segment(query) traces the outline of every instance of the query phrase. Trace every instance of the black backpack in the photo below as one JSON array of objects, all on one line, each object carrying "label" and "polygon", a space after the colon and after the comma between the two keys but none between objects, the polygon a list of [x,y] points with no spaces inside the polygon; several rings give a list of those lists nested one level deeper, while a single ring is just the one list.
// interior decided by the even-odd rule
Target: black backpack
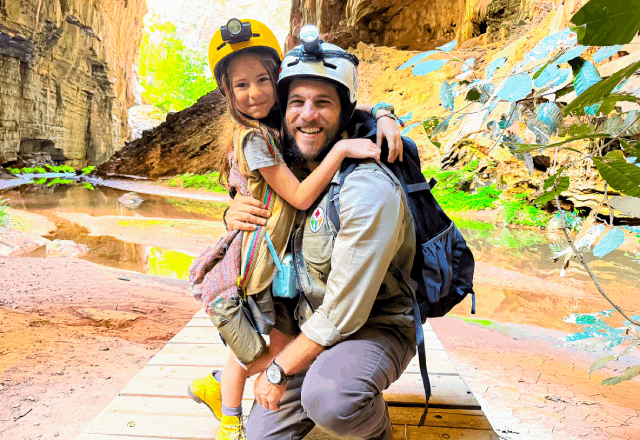
[{"label": "black backpack", "polygon": [[[381,160],[398,178],[407,196],[407,201],[414,223],[416,238],[416,253],[410,274],[400,275],[415,289],[414,314],[419,360],[427,400],[426,409],[431,394],[429,379],[427,374],[423,332],[422,327],[427,318],[442,317],[469,294],[473,295],[471,314],[475,314],[475,294],[473,290],[474,256],[454,223],[444,212],[430,191],[437,182],[433,178],[429,183],[422,173],[416,144],[410,138],[402,137],[403,145],[403,162],[387,163],[388,149],[384,141],[382,151]],[[340,183],[330,186],[327,207],[327,216],[338,232],[340,228],[339,209],[339,191],[346,178],[357,167],[358,161],[349,160],[343,162]],[[353,138],[368,138],[375,142],[376,130],[376,120],[361,115],[357,116],[361,121]],[[424,422],[426,410],[420,423]]]}]

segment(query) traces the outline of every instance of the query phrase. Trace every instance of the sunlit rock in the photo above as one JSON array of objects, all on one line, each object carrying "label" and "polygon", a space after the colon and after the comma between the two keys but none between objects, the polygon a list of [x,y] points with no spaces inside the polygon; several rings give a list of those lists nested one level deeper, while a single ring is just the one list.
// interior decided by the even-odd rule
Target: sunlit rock
[{"label": "sunlit rock", "polygon": [[118,202],[119,202],[124,206],[130,209],[134,209],[139,207],[144,201],[137,193],[129,192],[118,198]]},{"label": "sunlit rock", "polygon": [[83,244],[79,244],[73,241],[69,240],[60,240],[56,239],[46,244],[46,255],[49,257],[80,257],[86,255],[90,249],[89,247]]}]

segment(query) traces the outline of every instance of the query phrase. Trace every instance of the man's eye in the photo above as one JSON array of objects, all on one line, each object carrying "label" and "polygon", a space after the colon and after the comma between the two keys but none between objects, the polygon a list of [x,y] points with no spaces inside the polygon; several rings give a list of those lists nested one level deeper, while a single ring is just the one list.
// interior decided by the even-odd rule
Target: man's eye
[{"label": "man's eye", "polygon": [[289,101],[288,105],[291,106],[298,106],[303,105],[303,101],[301,100],[291,100],[293,101]]}]

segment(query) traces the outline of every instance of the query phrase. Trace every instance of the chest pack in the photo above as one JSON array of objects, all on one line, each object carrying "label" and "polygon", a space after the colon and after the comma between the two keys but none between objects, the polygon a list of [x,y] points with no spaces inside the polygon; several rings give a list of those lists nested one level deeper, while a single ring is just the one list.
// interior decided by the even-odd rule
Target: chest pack
[{"label": "chest pack", "polygon": [[[431,393],[429,379],[427,373],[423,328],[426,319],[445,316],[452,308],[463,300],[468,294],[472,294],[472,306],[471,313],[475,314],[475,294],[473,290],[474,256],[454,223],[445,213],[435,199],[431,191],[437,182],[433,179],[428,182],[422,173],[417,146],[411,139],[403,137],[403,162],[387,163],[388,151],[384,143],[381,155],[383,163],[394,173],[403,188],[414,224],[416,239],[416,253],[410,273],[402,273],[403,280],[414,289],[415,293],[413,308],[420,368],[427,400],[426,409]],[[357,161],[343,161],[340,182],[330,186],[326,213],[337,232],[340,228],[339,193],[345,179],[357,168]],[[370,139],[375,142],[376,123],[372,120],[364,120],[356,137]],[[420,425],[427,415],[425,410]]]}]

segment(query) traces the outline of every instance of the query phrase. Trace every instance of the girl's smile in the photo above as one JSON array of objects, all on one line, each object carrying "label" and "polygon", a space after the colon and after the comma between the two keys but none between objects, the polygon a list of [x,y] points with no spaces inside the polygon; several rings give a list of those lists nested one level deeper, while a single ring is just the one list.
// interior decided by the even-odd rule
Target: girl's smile
[{"label": "girl's smile", "polygon": [[240,55],[233,60],[230,64],[229,69],[232,91],[236,107],[241,112],[251,118],[258,120],[266,117],[276,102],[276,95],[273,83],[266,69],[260,60],[260,55],[248,53]]}]

